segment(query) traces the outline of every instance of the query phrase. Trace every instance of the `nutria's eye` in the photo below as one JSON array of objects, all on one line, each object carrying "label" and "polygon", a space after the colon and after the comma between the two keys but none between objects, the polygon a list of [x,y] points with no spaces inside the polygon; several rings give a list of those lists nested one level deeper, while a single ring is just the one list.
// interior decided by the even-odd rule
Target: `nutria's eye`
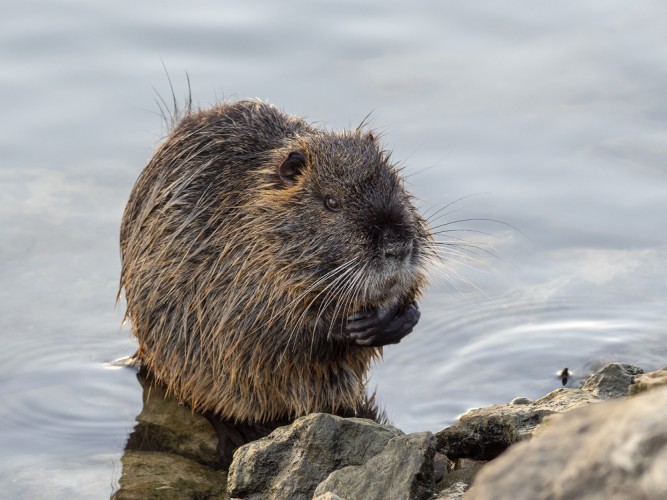
[{"label": "nutria's eye", "polygon": [[324,202],[325,206],[328,210],[333,211],[335,212],[340,210],[341,209],[341,205],[340,204],[335,198],[330,196],[326,196]]}]

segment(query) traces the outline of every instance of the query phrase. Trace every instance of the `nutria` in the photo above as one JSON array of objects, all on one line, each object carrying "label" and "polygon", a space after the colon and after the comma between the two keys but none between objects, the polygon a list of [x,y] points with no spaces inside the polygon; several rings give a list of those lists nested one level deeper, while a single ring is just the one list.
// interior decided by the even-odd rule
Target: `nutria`
[{"label": "nutria", "polygon": [[121,236],[122,271],[120,285],[125,291],[128,317],[139,343],[138,355],[146,369],[178,399],[225,422],[262,427],[317,411],[348,415],[357,413],[365,398],[364,381],[372,359],[380,357],[383,345],[397,343],[412,330],[420,317],[416,301],[425,283],[425,264],[434,253],[430,232],[411,202],[398,171],[373,134],[362,129],[334,132],[317,128],[264,102],[242,101],[216,105],[206,110],[187,110],[137,179],[122,219]]}]

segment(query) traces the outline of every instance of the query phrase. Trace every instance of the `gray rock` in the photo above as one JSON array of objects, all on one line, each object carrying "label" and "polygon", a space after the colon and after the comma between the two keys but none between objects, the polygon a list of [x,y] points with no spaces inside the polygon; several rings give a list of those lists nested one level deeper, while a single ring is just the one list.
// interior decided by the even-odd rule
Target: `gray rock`
[{"label": "gray rock", "polygon": [[442,480],[436,484],[436,490],[440,491],[440,495],[446,494],[453,495],[461,495],[464,490],[462,492],[460,486],[462,484],[466,486],[466,490],[471,485],[476,475],[487,462],[468,459],[458,459],[454,465],[454,469],[444,476]]},{"label": "gray rock", "polygon": [[450,486],[443,490],[436,496],[434,500],[457,500],[461,499],[466,491],[468,490],[469,486],[466,482],[455,482]]},{"label": "gray rock", "polygon": [[667,369],[663,369],[636,376],[634,379],[633,384],[629,387],[628,394],[631,396],[654,389],[660,386],[667,385]]},{"label": "gray rock", "polygon": [[454,466],[454,462],[450,461],[444,454],[436,452],[433,460],[434,466],[434,480],[437,482],[441,481],[447,473],[448,473],[452,470]]},{"label": "gray rock", "polygon": [[297,420],[290,426],[278,428],[269,436],[241,447],[236,451],[228,476],[228,491],[231,497],[252,499],[271,498],[310,499],[317,486],[333,471],[351,465],[361,465],[381,452],[391,439],[404,434],[398,429],[363,419],[347,419],[325,414],[312,414]]},{"label": "gray rock", "polygon": [[349,466],[333,472],[315,490],[315,496],[330,492],[342,498],[349,499],[381,500],[386,499],[400,500],[427,499],[432,497],[434,486],[434,472],[435,438],[431,432],[422,432],[396,437],[390,440],[381,453],[377,454],[362,465],[356,466]]},{"label": "gray rock", "polygon": [[508,498],[519,500],[600,499],[640,499],[667,498],[667,419],[664,414],[667,407],[667,387],[660,387],[646,394],[620,401],[609,401],[579,409],[567,414],[552,417],[548,426],[531,440],[514,446],[499,458],[485,466],[475,480],[473,487],[464,496],[465,500]]},{"label": "gray rock", "polygon": [[437,433],[437,449],[452,459],[467,458],[478,460],[491,460],[512,444],[529,437],[545,416],[598,402],[598,398],[591,394],[578,389],[560,388],[531,403],[525,404],[498,404],[470,411],[462,416],[455,424]]},{"label": "gray rock", "polygon": [[468,458],[479,460],[491,460],[512,444],[531,437],[535,429],[546,416],[567,411],[606,399],[625,397],[628,393],[628,387],[636,375],[643,373],[641,369],[627,364],[613,363],[605,366],[589,378],[582,389],[560,388],[535,401],[531,401],[526,398],[516,398],[508,404],[498,404],[470,411],[462,416],[455,424],[436,434],[438,444],[437,449],[451,459]]},{"label": "gray rock", "polygon": [[327,492],[323,494],[313,497],[313,500],[345,500],[340,497],[332,493]]},{"label": "gray rock", "polygon": [[634,377],[644,373],[642,369],[631,365],[618,363],[612,363],[607,365],[597,372],[589,377],[582,388],[601,399],[614,399],[628,396],[628,388],[633,381]]}]

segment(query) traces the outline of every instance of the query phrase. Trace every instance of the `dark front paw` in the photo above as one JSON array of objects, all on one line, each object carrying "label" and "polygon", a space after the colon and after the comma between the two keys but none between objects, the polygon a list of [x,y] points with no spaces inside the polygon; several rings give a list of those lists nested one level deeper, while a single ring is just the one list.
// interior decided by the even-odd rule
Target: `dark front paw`
[{"label": "dark front paw", "polygon": [[385,345],[398,343],[404,337],[410,333],[420,318],[420,312],[416,302],[412,302],[407,308],[401,309],[399,304],[389,307],[373,309],[356,313],[348,318],[342,332],[344,338],[357,345],[369,347],[377,347]]}]

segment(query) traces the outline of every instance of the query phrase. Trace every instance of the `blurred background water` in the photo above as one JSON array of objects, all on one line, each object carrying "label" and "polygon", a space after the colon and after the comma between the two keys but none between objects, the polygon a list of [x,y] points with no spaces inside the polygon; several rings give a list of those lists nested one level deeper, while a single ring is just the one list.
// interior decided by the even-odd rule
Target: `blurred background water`
[{"label": "blurred background water", "polygon": [[370,122],[402,165],[424,213],[450,204],[441,223],[478,247],[448,263],[455,283],[436,277],[422,304],[422,319],[414,333],[387,351],[370,379],[394,424],[406,431],[439,430],[471,407],[507,401],[516,396],[537,397],[560,385],[553,373],[566,366],[583,376],[607,361],[619,360],[652,369],[667,365],[667,127],[667,4],[657,1],[583,0],[572,5],[514,0],[507,2],[290,1],[109,2],[4,0],[0,26],[0,318],[0,498],[105,498],[117,487],[122,449],[141,406],[141,388],[130,370],[109,368],[107,362],[135,352],[129,329],[120,327],[123,305],[113,309],[119,273],[118,227],[122,211],[135,179],[166,131],[158,112],[156,93],[172,98],[164,63],[179,101],[187,95],[187,71],[195,103],[204,107],[221,98],[259,97],[334,129],[358,125],[371,111]]}]

